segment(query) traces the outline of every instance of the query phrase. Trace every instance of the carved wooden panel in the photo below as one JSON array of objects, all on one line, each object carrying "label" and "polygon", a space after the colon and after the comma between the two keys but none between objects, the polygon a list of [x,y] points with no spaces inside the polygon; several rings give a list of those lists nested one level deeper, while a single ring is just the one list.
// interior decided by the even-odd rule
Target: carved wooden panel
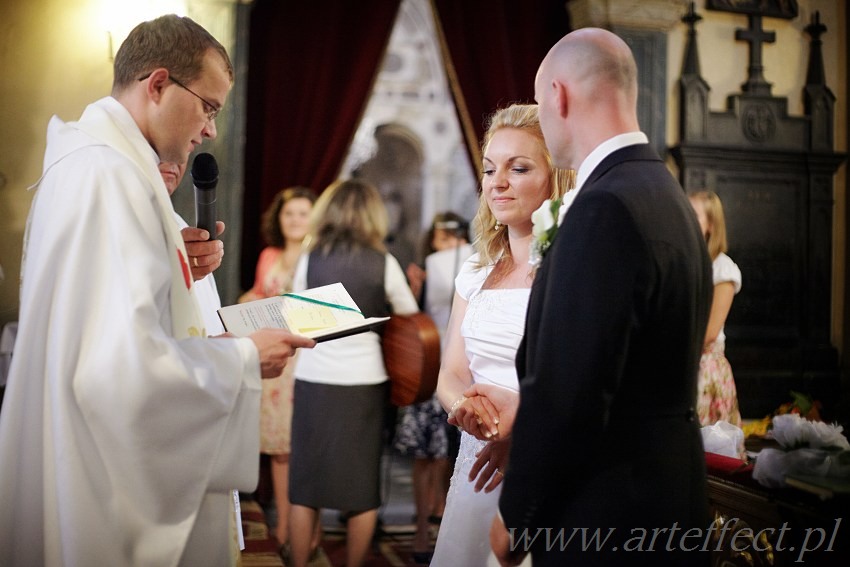
[{"label": "carved wooden panel", "polygon": [[770,96],[770,85],[763,80],[761,64],[762,45],[773,41],[772,31],[762,29],[761,15],[791,7],[772,3],[724,2],[729,11],[747,13],[749,28],[735,31],[738,38],[750,42],[749,76],[740,93],[728,95],[726,109],[718,112],[708,109],[708,84],[699,74],[695,24],[702,18],[692,10],[683,20],[691,27],[680,87],[680,144],[670,150],[678,163],[684,189],[712,189],[721,197],[726,215],[730,257],[740,266],[744,285],[734,301],[726,326],[726,352],[734,373],[743,417],[762,417],[788,399],[790,389],[800,390],[823,400],[836,400],[839,393],[837,350],[830,344],[832,260],[833,175],[846,156],[832,151],[833,97],[817,70],[821,67],[818,37],[827,30],[817,19],[805,29],[814,39],[805,95],[806,115],[789,116],[787,98]]},{"label": "carved wooden panel", "polygon": [[782,567],[802,564],[823,567],[844,567],[850,563],[850,540],[846,536],[845,512],[850,503],[841,495],[823,503],[813,496],[791,489],[767,489],[753,482],[741,483],[710,474],[708,478],[709,509],[712,521],[710,543],[707,547],[712,557],[712,567]]}]

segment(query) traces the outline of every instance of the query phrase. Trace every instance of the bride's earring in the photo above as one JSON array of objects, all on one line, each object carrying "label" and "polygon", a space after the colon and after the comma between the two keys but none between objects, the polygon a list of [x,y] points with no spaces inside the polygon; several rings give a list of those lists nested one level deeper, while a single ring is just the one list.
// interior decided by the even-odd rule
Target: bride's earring
[{"label": "bride's earring", "polygon": [[502,226],[502,224],[497,220],[493,228],[496,231],[500,230]]}]

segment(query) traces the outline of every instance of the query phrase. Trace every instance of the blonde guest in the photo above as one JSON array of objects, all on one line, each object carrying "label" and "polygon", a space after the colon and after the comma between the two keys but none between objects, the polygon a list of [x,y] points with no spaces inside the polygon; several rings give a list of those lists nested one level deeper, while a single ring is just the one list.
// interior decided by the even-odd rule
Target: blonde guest
[{"label": "blonde guest", "polygon": [[[290,522],[291,566],[298,567],[306,565],[312,550],[310,542],[322,507],[347,512],[346,566],[362,566],[371,544],[380,504],[380,461],[383,445],[382,432],[389,391],[379,335],[370,331],[319,344],[314,356],[300,357],[296,363],[290,480]],[[362,181],[348,180],[333,183],[319,196],[311,216],[309,244],[296,269],[294,291],[341,282],[366,317],[416,313],[419,308],[397,260],[384,247],[388,224],[387,213],[376,187]]]}]

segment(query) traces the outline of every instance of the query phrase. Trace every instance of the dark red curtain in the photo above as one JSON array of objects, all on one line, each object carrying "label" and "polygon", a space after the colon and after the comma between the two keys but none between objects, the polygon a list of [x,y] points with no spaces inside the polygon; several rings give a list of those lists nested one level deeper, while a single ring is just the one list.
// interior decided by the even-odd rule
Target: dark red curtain
[{"label": "dark red curtain", "polygon": [[245,180],[241,282],[244,290],[252,285],[256,262],[263,244],[259,231],[259,218],[279,189],[294,185],[304,185],[320,192],[337,176],[366,104],[398,11],[400,0],[358,0],[352,3],[333,0],[286,1],[282,0],[255,0],[251,13],[247,85]]},{"label": "dark red curtain", "polygon": [[474,167],[480,165],[479,145],[483,136],[485,119],[496,109],[514,102],[533,102],[535,75],[540,62],[552,46],[570,30],[565,0],[432,0],[442,36],[452,88]]},{"label": "dark red curtain", "polygon": [[[291,185],[305,185],[320,191],[336,178],[364,109],[400,4],[400,0],[359,0],[353,3],[336,0],[256,0],[251,11],[247,107],[243,246],[241,264],[241,287],[251,286],[256,260],[263,245],[258,228],[260,216],[278,190]],[[432,0],[454,96],[475,168],[481,163],[478,150],[486,117],[498,108],[513,102],[532,102],[533,83],[538,65],[553,44],[571,29],[564,0]]]}]

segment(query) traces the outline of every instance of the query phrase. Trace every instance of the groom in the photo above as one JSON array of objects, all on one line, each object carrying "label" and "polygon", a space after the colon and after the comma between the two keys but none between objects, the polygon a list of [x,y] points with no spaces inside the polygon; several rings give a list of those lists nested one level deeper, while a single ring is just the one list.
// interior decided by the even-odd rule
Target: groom
[{"label": "groom", "polygon": [[700,548],[708,525],[703,447],[694,411],[697,369],[711,301],[711,265],[695,217],[681,189],[639,128],[636,114],[637,70],[631,50],[619,37],[602,29],[584,28],[568,34],[553,47],[540,66],[534,86],[545,140],[557,167],[576,168],[578,193],[541,265],[532,288],[524,338],[516,358],[521,387],[508,470],[490,540],[503,566],[521,561],[527,543],[536,565],[696,565],[708,562],[707,552],[680,552]]}]

